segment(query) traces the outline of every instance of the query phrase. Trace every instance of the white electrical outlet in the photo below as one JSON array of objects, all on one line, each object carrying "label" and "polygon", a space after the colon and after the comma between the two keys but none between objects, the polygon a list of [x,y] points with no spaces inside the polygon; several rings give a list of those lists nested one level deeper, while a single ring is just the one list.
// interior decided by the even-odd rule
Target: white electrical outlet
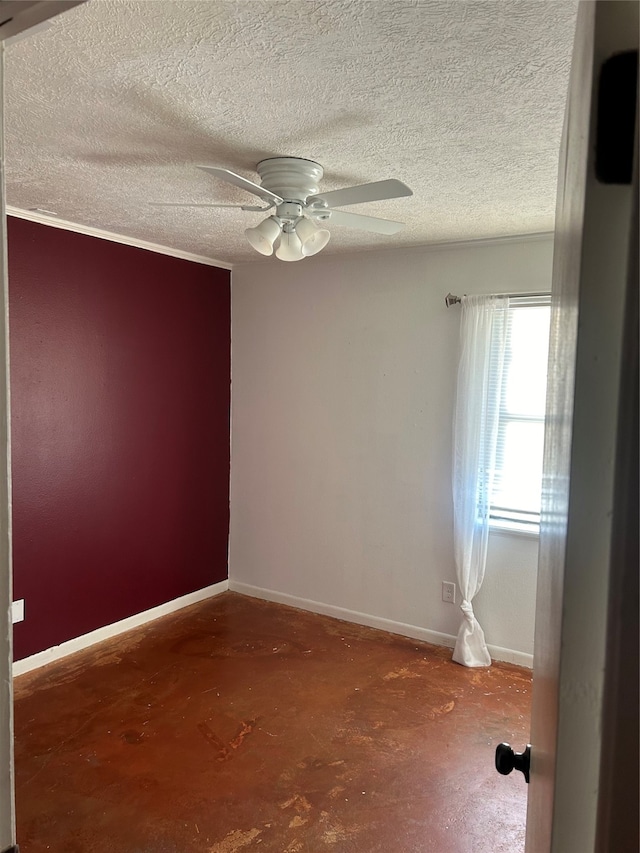
[{"label": "white electrical outlet", "polygon": [[442,582],[442,599],[444,602],[451,603],[455,604],[456,594],[456,588],[455,583],[449,582]]},{"label": "white electrical outlet", "polygon": [[21,599],[16,601],[12,602],[12,623],[14,624],[23,621],[25,617],[25,599]]}]

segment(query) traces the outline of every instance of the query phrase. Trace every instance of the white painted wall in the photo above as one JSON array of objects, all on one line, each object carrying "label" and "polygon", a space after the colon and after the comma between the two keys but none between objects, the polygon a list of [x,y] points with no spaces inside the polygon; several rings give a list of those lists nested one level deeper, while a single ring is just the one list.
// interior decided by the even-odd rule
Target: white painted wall
[{"label": "white painted wall", "polygon": [[[446,293],[480,293],[546,290],[550,288],[553,239],[545,238],[319,257],[289,264],[274,260],[236,267],[232,275],[232,424],[230,585],[246,585],[454,636],[458,631],[459,607],[441,602],[441,580],[455,580],[452,539],[451,470],[451,425],[457,365],[459,309],[443,305]],[[533,652],[537,539],[495,533],[491,538],[485,585],[475,601],[489,644],[529,655]]]}]

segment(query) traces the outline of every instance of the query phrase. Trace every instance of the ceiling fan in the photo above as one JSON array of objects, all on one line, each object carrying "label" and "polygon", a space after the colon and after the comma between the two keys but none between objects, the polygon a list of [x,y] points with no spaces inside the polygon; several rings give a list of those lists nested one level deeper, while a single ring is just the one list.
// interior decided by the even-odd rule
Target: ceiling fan
[{"label": "ceiling fan", "polygon": [[296,261],[318,253],[326,246],[331,234],[326,228],[318,227],[328,222],[387,235],[395,234],[403,227],[404,223],[342,211],[334,208],[356,204],[409,196],[413,194],[411,189],[399,180],[391,179],[320,193],[317,185],[323,176],[323,167],[314,161],[291,157],[276,157],[260,161],[256,167],[262,183],[257,184],[227,169],[204,165],[197,167],[220,179],[246,190],[261,199],[264,205],[153,203],[157,206],[188,207],[237,208],[247,211],[275,211],[255,227],[246,229],[245,234],[252,247],[262,254],[269,256],[274,254],[282,261]]}]

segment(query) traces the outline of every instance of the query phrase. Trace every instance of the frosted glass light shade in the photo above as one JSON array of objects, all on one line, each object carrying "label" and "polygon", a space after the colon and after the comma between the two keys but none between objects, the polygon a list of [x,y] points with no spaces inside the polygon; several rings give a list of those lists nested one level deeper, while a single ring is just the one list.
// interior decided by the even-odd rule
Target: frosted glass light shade
[{"label": "frosted glass light shade", "polygon": [[303,218],[296,224],[295,229],[302,243],[302,252],[305,257],[314,255],[322,250],[328,244],[330,237],[330,232],[325,229],[318,229],[310,220]]},{"label": "frosted glass light shade", "polygon": [[303,259],[305,256],[302,250],[302,243],[295,230],[283,231],[283,233],[276,254],[277,258],[284,261],[295,261]]},{"label": "frosted glass light shade", "polygon": [[249,228],[245,230],[245,235],[253,248],[260,253],[267,256],[272,255],[274,244],[281,231],[281,224],[273,217],[269,217],[254,228]]}]

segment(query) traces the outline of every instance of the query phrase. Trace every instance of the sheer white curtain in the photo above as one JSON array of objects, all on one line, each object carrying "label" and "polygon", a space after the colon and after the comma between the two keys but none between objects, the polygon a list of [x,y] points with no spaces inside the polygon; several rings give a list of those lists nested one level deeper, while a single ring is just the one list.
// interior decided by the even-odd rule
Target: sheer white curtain
[{"label": "sheer white curtain", "polygon": [[490,666],[491,659],[485,643],[484,633],[474,614],[472,600],[481,587],[484,577],[488,543],[490,502],[495,462],[499,412],[507,328],[508,297],[494,296],[463,297],[461,307],[460,355],[453,432],[453,477],[454,545],[458,584],[462,594],[462,620],[453,654],[453,660],[469,667]]}]

